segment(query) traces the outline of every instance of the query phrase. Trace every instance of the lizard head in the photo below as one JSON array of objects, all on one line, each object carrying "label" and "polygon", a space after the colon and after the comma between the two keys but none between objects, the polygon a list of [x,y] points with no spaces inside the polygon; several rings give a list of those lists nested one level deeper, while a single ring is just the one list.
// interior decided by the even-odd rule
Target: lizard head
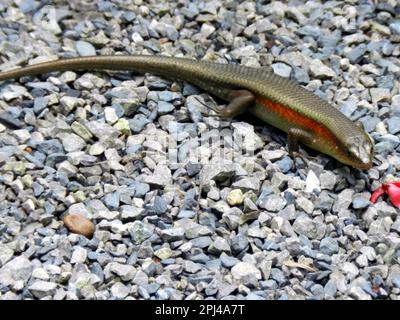
[{"label": "lizard head", "polygon": [[347,149],[349,154],[348,155],[351,160],[351,165],[356,168],[363,169],[367,169],[372,166],[373,154],[373,149],[374,145],[373,141],[368,134],[362,132],[362,134],[348,138],[346,142]]}]

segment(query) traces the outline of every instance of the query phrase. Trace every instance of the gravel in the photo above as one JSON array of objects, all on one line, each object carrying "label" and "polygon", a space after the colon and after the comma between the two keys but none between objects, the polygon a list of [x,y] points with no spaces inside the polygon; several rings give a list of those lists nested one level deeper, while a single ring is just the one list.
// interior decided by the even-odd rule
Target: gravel
[{"label": "gravel", "polygon": [[344,8],[338,1],[277,1],[226,3],[220,0],[151,3],[139,1],[121,3],[108,1],[82,3],[72,0],[66,4],[41,6],[38,1],[6,1],[0,8],[0,70],[65,57],[124,54],[158,54],[241,64],[262,68],[295,81],[330,102],[353,121],[361,123],[376,143],[374,167],[366,171],[351,169],[324,155],[311,152],[308,164],[287,154],[285,134],[258,121],[219,118],[206,107],[223,102],[191,85],[151,75],[128,72],[66,71],[0,83],[0,300],[33,299],[160,299],[243,299],[308,299],[385,299],[400,300],[400,224],[399,211],[383,196],[375,205],[369,202],[370,195],[388,177],[400,180],[400,37],[399,3],[391,0],[382,5],[369,1],[348,1]]}]

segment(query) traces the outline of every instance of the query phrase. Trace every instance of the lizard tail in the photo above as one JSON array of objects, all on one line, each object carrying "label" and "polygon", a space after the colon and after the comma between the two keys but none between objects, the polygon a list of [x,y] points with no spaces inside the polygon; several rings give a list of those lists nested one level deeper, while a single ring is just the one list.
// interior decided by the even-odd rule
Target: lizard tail
[{"label": "lizard tail", "polygon": [[[57,71],[77,70],[94,69],[103,69],[101,70],[110,69],[122,69],[124,66],[116,63],[112,64],[110,62],[110,57],[105,56],[99,57],[94,56],[92,57],[82,57],[66,59],[55,60],[27,66],[20,68],[14,69],[0,73],[0,81],[19,78],[25,76],[32,76],[45,73]],[[115,60],[115,56],[111,58],[114,58],[111,60]]]},{"label": "lizard tail", "polygon": [[[136,71],[141,73],[148,72],[162,76],[175,76],[179,74],[181,78],[187,78],[187,80],[193,79],[193,72],[196,71],[199,77],[200,73],[208,74],[199,63],[195,64],[193,60],[185,59],[178,59],[162,56],[156,56],[136,55],[130,56],[122,55],[118,56],[94,56],[71,58],[45,62],[3,72],[0,72],[0,81],[19,78],[25,76],[32,76],[56,71],[95,70],[115,70]],[[197,68],[199,70],[192,70]]]}]

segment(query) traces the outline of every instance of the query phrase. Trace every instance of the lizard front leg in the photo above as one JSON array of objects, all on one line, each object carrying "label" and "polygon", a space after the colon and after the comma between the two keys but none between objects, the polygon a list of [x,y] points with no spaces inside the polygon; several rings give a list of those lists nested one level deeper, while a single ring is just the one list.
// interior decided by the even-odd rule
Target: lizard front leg
[{"label": "lizard front leg", "polygon": [[299,150],[299,142],[301,142],[306,144],[310,144],[315,141],[314,140],[313,136],[307,131],[303,129],[299,128],[290,128],[288,131],[288,147],[289,155],[293,158],[295,159],[297,157],[301,158],[308,167],[309,161],[306,156],[300,153]]}]

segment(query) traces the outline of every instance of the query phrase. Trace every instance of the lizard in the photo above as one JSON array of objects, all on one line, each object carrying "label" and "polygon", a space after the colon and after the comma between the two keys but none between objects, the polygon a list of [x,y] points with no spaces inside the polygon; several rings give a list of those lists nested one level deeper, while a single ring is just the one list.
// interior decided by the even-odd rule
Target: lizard
[{"label": "lizard", "polygon": [[298,156],[299,143],[332,157],[344,164],[359,169],[368,169],[372,166],[374,142],[360,125],[356,124],[329,103],[293,81],[261,68],[248,67],[237,64],[227,64],[201,60],[153,55],[115,55],[113,56],[92,56],[69,58],[35,64],[7,71],[0,72],[0,81],[58,71],[79,70],[119,70],[149,73],[159,76],[188,82],[227,102],[225,107],[212,108],[219,116],[229,118],[245,112],[249,112],[268,124],[273,126],[287,133],[289,154],[293,157]]}]

